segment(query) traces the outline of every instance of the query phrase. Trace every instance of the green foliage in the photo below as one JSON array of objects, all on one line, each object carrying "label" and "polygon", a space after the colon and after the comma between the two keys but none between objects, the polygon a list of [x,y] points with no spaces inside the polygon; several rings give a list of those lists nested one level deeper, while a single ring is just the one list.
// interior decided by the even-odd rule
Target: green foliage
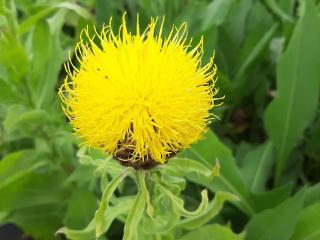
[{"label": "green foliage", "polygon": [[[189,159],[184,159],[178,158],[173,160],[165,166],[159,166],[151,170],[145,171],[135,171],[130,168],[126,168],[120,171],[109,183],[104,190],[99,207],[92,221],[85,227],[81,230],[72,229],[67,227],[62,228],[57,232],[64,234],[70,239],[81,240],[98,238],[109,229],[112,222],[117,218],[122,219],[122,215],[126,215],[125,222],[123,239],[140,239],[142,235],[146,240],[155,235],[159,236],[170,235],[173,237],[177,229],[194,229],[210,221],[222,208],[225,201],[236,201],[237,197],[232,194],[218,191],[213,201],[209,201],[206,189],[201,192],[201,200],[198,206],[195,210],[191,211],[185,208],[185,202],[179,196],[186,186],[185,180],[182,176],[188,172],[196,172],[205,176],[208,172],[213,178],[216,171],[211,171],[201,164]],[[126,197],[114,198],[114,193],[118,186],[128,176],[136,182],[137,193]],[[181,165],[182,163],[186,164],[187,168],[174,168],[174,166]],[[203,168],[204,172],[199,172],[199,168]],[[168,215],[174,214],[168,218]],[[100,174],[105,174],[101,171]]]},{"label": "green foliage", "polygon": [[301,5],[300,18],[295,28],[287,48],[285,52],[279,61],[277,69],[277,93],[276,97],[270,104],[266,110],[265,115],[265,119],[266,129],[271,139],[276,146],[277,150],[276,175],[276,182],[279,182],[280,175],[285,165],[287,157],[292,149],[297,143],[303,131],[310,123],[314,116],[318,104],[319,94],[319,82],[320,68],[319,70],[320,61],[318,57],[320,53],[318,46],[320,39],[320,31],[318,27],[320,23],[320,17],[315,5],[312,1],[301,1]]},{"label": "green foliage", "polygon": [[[232,239],[319,240],[320,196],[320,113],[319,108],[320,52],[320,3],[316,0],[146,0],[82,0],[78,1],[44,0],[0,0],[0,225],[11,223],[36,240],[59,239],[59,234],[75,240],[106,239],[176,239],[180,240],[197,239]],[[220,96],[225,95],[225,104],[212,113],[221,120],[214,119],[211,128],[204,138],[165,164],[146,171],[126,170],[113,159],[98,151],[79,145],[79,141],[74,137],[61,109],[57,90],[66,75],[63,65],[69,58],[74,58],[74,47],[82,29],[88,25],[91,32],[95,24],[99,28],[113,16],[113,26],[116,30],[125,11],[130,29],[134,30],[138,12],[141,27],[145,28],[151,17],[165,18],[164,34],[168,33],[172,24],[188,23],[190,36],[195,42],[204,37],[204,64],[215,52],[215,60],[218,67]]]},{"label": "green foliage", "polygon": [[[118,186],[127,174],[127,170],[126,172],[120,174],[114,178],[112,180],[104,191],[102,197],[99,209],[96,212],[95,217],[96,233],[96,237],[98,237],[103,233],[105,232],[105,228],[107,221],[107,216],[110,198],[111,198],[114,192],[117,188]],[[138,201],[141,197],[139,199],[138,195],[137,198],[136,202],[140,202]]]},{"label": "green foliage", "polygon": [[297,223],[298,219],[303,203],[303,196],[304,192],[303,191],[296,194],[295,196],[288,199],[279,205],[272,209],[268,209],[261,212],[253,217],[250,221],[247,226],[247,234],[246,239],[250,240],[251,239],[289,239],[292,234],[294,228]]},{"label": "green foliage", "polygon": [[299,240],[306,239],[315,240],[319,238],[320,237],[320,233],[319,229],[318,220],[320,217],[320,204],[318,203],[304,209],[300,213],[299,219],[296,227],[295,230],[291,239],[294,240]]},{"label": "green foliage", "polygon": [[239,235],[235,234],[226,226],[224,226],[216,224],[211,224],[213,225],[207,225],[200,228],[185,235],[181,238],[179,238],[179,240],[183,240],[204,239],[209,239],[213,237],[217,240],[240,240],[244,239],[244,234]]},{"label": "green foliage", "polygon": [[254,210],[250,198],[248,190],[245,185],[244,179],[241,173],[239,168],[237,168],[235,161],[230,150],[215,136],[213,132],[209,131],[205,137],[205,141],[201,141],[189,149],[184,153],[188,158],[197,159],[205,164],[210,167],[214,166],[214,161],[219,158],[220,166],[221,170],[219,176],[213,181],[207,178],[204,178],[198,175],[190,175],[190,179],[195,182],[204,186],[213,191],[220,191],[220,190],[232,192],[240,198],[239,207],[249,215],[253,214]]}]

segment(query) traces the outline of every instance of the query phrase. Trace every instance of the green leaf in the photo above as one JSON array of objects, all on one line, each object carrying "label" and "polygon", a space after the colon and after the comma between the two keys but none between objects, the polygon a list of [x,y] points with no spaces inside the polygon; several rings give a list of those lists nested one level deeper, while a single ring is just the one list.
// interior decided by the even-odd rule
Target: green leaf
[{"label": "green leaf", "polygon": [[61,228],[54,234],[58,235],[61,234],[65,235],[68,239],[73,240],[91,240],[96,239],[95,236],[95,223],[94,218],[88,225],[87,227],[81,230],[78,230],[70,229],[66,227]]},{"label": "green leaf", "polygon": [[319,226],[320,212],[320,203],[317,203],[306,208],[301,211],[300,217],[292,237],[291,236],[290,240],[316,240],[320,239],[320,230]]},{"label": "green leaf", "polygon": [[[50,37],[51,41],[49,41],[47,46],[46,51],[51,52],[47,62],[42,70],[44,72],[43,79],[37,79],[36,82],[38,83],[36,89],[36,94],[37,98],[35,102],[36,102],[38,108],[42,107],[50,107],[53,101],[55,101],[57,96],[56,97],[55,89],[61,68],[64,61],[66,61],[61,44],[60,39],[60,33],[62,26],[63,22],[61,22],[60,28],[57,29],[57,32],[51,33]],[[51,42],[51,45],[48,44]]]},{"label": "green leaf", "polygon": [[221,225],[215,224],[211,224],[213,225],[208,225],[200,227],[200,228],[189,233],[178,239],[179,240],[195,240],[193,239],[202,240],[206,240],[210,239],[219,240],[243,240],[244,238],[244,234],[239,234],[239,235],[232,232],[232,231],[229,227]]},{"label": "green leaf", "polygon": [[147,213],[149,217],[153,219],[154,217],[154,209],[151,203],[150,199],[150,195],[146,185],[146,172],[144,171],[139,171],[138,173],[139,183],[140,189],[145,198],[147,207]]},{"label": "green leaf", "polygon": [[[142,0],[137,0],[138,4],[140,5],[142,9],[147,15],[149,17],[153,16],[157,14],[161,14],[165,13],[165,7],[170,4],[165,4],[165,2],[164,1],[154,0],[156,1]],[[169,20],[171,16],[169,14]],[[113,2],[112,0],[111,2]]]},{"label": "green leaf", "polygon": [[2,221],[2,223],[12,223],[18,226],[27,234],[31,235],[35,238],[40,239],[52,239],[54,232],[61,224],[61,220],[65,212],[63,203],[61,204],[67,195],[67,186],[63,186],[64,175],[49,167],[50,165],[42,159],[40,160],[35,152],[31,150],[26,150],[10,154],[0,161],[0,212],[6,212],[7,214]]},{"label": "green leaf", "polygon": [[277,7],[282,8],[280,9],[290,15],[292,14],[294,6],[294,1],[292,0],[281,0],[277,1],[279,6]]},{"label": "green leaf", "polygon": [[8,216],[8,212],[4,211],[0,211],[0,223],[3,223],[4,222],[6,217]]},{"label": "green leaf", "polygon": [[92,15],[79,5],[72,3],[68,2],[64,2],[46,7],[36,13],[21,23],[18,29],[18,31],[20,35],[25,33],[29,31],[38,21],[45,18],[58,8],[67,9],[73,11],[79,15],[85,18],[90,19]]},{"label": "green leaf", "polygon": [[98,26],[103,26],[101,25],[105,23],[110,21],[109,20],[111,16],[115,16],[115,20],[113,17],[113,23],[112,21],[113,26],[118,27],[120,24],[120,17],[117,17],[117,12],[120,8],[121,3],[119,1],[105,0],[97,0],[96,2],[96,6],[95,10],[96,14],[95,13],[96,21]]},{"label": "green leaf", "polygon": [[35,28],[35,29],[32,36],[32,53],[33,51],[32,66],[33,64],[31,80],[33,85],[36,86],[38,82],[40,82],[44,81],[44,77],[46,72],[47,65],[50,57],[52,45],[52,38],[50,30],[49,25],[46,21],[39,21]]},{"label": "green leaf", "polygon": [[305,149],[305,151],[309,157],[310,156],[313,159],[317,160],[319,163],[320,159],[320,150],[319,146],[320,132],[320,118],[318,118],[316,122],[311,126],[310,133],[311,134],[308,140],[307,145]]},{"label": "green leaf", "polygon": [[220,175],[212,181],[209,179],[200,175],[191,174],[187,175],[187,178],[201,185],[205,186],[212,191],[228,191],[238,196],[241,200],[236,204],[249,215],[252,215],[254,212],[254,207],[249,195],[248,189],[247,189],[243,178],[239,169],[236,165],[235,160],[231,152],[217,137],[212,131],[208,131],[208,133],[204,137],[204,139],[193,145],[188,150],[183,153],[187,158],[196,159],[208,166],[209,168],[213,168],[213,167],[217,158],[219,161],[221,166],[220,169]]},{"label": "green leaf", "polygon": [[54,11],[54,9],[51,5],[50,7],[43,8],[43,9],[37,12],[32,16],[25,20],[21,23],[18,29],[19,34],[23,34],[29,31],[37,22],[46,17]]},{"label": "green leaf", "polygon": [[35,239],[54,239],[54,235],[56,230],[61,226],[61,220],[65,212],[65,210],[62,205],[56,204],[50,204],[48,205],[41,205],[30,208],[22,209],[16,212],[12,212],[8,218],[7,221],[16,225],[25,233],[31,236]]},{"label": "green leaf", "polygon": [[306,193],[304,205],[305,207],[313,204],[318,203],[320,202],[320,183],[318,183],[310,187],[306,190]]},{"label": "green leaf", "polygon": [[96,237],[98,237],[103,234],[106,230],[107,224],[107,219],[106,217],[108,213],[109,215],[109,202],[111,197],[116,189],[122,181],[132,170],[132,169],[127,168],[117,176],[114,178],[112,180],[108,185],[104,191],[101,201],[99,209],[96,211],[95,216],[95,227]]},{"label": "green leaf", "polygon": [[145,209],[146,201],[145,197],[142,191],[140,189],[139,191],[128,214],[124,228],[124,233],[123,240],[138,240],[138,232],[137,228],[138,228],[140,222]]},{"label": "green leaf", "polygon": [[163,167],[165,168],[169,167],[169,168],[178,173],[182,175],[184,175],[190,172],[194,172],[205,176],[207,177],[211,177],[213,174],[214,167],[211,171],[206,165],[204,165],[198,161],[186,158],[174,157],[176,158],[170,159],[170,161]]},{"label": "green leaf", "polygon": [[45,165],[46,163],[42,161],[36,162],[36,158],[34,156],[34,151],[30,150],[26,150],[24,151],[15,152],[10,154],[9,154],[4,158],[0,161],[0,189],[6,187],[12,183],[13,183],[26,175],[33,172],[35,170]]},{"label": "green leaf", "polygon": [[268,191],[262,192],[251,192],[250,195],[253,201],[254,201],[255,209],[258,212],[262,211],[266,209],[273,208],[290,197],[294,184],[291,182],[289,183],[281,186]]},{"label": "green leaf", "polygon": [[91,13],[84,8],[79,5],[75,3],[69,2],[62,2],[60,3],[55,5],[55,7],[60,8],[62,8],[74,11],[75,13],[84,18],[90,20],[92,19],[92,17]]},{"label": "green leaf", "polygon": [[292,17],[285,12],[280,8],[275,0],[264,0],[267,6],[271,9],[273,13],[279,17],[283,22],[293,22],[293,21]]},{"label": "green leaf", "polygon": [[232,5],[235,1],[233,0],[216,0],[211,2],[210,2],[203,11],[201,15],[202,21],[201,26],[200,26],[202,31],[206,31],[214,25],[218,26],[222,24],[225,20],[230,10]]},{"label": "green leaf", "polygon": [[75,190],[74,190],[72,195],[69,201],[69,203],[66,214],[64,218],[64,226],[65,224],[68,228],[77,229],[81,229],[85,227],[90,221],[94,216],[94,214],[98,206],[97,205],[97,200],[95,196],[90,192],[86,190],[81,189],[77,189]]},{"label": "green leaf", "polygon": [[[61,27],[64,25],[68,11],[67,9],[60,9],[54,13],[53,16],[48,19],[47,20],[49,24],[51,32],[54,34],[60,32],[61,34]],[[81,35],[77,32],[76,36],[77,36]]]},{"label": "green leaf", "polygon": [[295,28],[287,49],[281,58],[277,67],[277,90],[276,97],[270,104],[265,112],[264,120],[267,132],[270,138],[275,145],[277,150],[276,167],[276,182],[279,183],[280,178],[290,152],[297,143],[303,132],[314,116],[318,101],[319,93],[320,57],[320,49],[318,45],[320,41],[320,31],[319,27],[320,21],[320,17],[316,7],[314,1],[300,1],[301,4],[300,9],[304,10]]},{"label": "green leaf", "polygon": [[13,84],[9,84],[4,81],[0,75],[0,93],[1,91],[0,98],[0,103],[11,103],[18,102],[20,99],[21,101],[21,95],[20,97],[18,93],[12,85]]},{"label": "green leaf", "polygon": [[35,127],[43,124],[47,124],[49,123],[51,119],[49,113],[44,110],[40,109],[36,109],[23,112],[25,110],[19,107],[21,106],[12,106],[4,122],[4,126],[7,132],[13,131],[17,128],[26,129],[28,128],[31,129]]},{"label": "green leaf", "polygon": [[[177,224],[180,218],[179,213],[175,210],[170,198],[160,190],[159,183],[156,183],[154,186],[151,196],[150,194],[152,204],[154,208],[154,218],[147,217],[143,217],[141,225],[143,232],[149,235],[155,235],[160,234],[164,235],[173,230]],[[170,185],[170,189],[171,187],[174,183]],[[181,190],[179,188],[178,192]]]},{"label": "green leaf", "polygon": [[58,203],[65,197],[66,193],[66,188],[62,186],[63,177],[60,173],[51,171],[47,173],[33,173],[39,165],[38,163],[32,167],[26,168],[27,169],[16,174],[9,178],[1,184],[0,191],[1,196],[0,203],[0,211],[15,211],[41,205],[52,204]]},{"label": "green leaf", "polygon": [[241,1],[236,1],[230,11],[230,13],[227,18],[225,24],[222,25],[222,27],[227,33],[235,47],[239,47],[241,43],[242,43],[244,39],[243,39],[246,34],[245,28],[248,26],[248,15],[251,9],[252,9],[253,1],[251,0],[243,0]]},{"label": "green leaf", "polygon": [[160,169],[161,173],[161,175],[157,174],[158,173],[152,174],[151,175],[151,179],[156,182],[160,184],[161,184],[165,183],[168,187],[169,185],[170,190],[176,193],[180,193],[181,191],[185,189],[186,183],[186,182],[185,178],[173,169],[165,167],[165,168]]},{"label": "green leaf", "polygon": [[25,76],[28,73],[30,64],[27,54],[24,48],[16,36],[10,34],[3,31],[0,37],[0,64],[4,66],[12,83],[21,83],[21,81]]},{"label": "green leaf", "polygon": [[247,79],[245,75],[246,72],[249,68],[257,59],[263,52],[268,46],[269,43],[278,28],[279,25],[275,22],[270,29],[261,37],[257,43],[253,45],[251,50],[247,52],[247,53],[242,62],[236,74],[235,75],[235,81],[234,79],[235,84],[236,92],[239,93],[243,92],[242,88],[246,88]]},{"label": "green leaf", "polygon": [[[129,211],[133,203],[133,198],[123,197],[125,198],[117,199],[117,204],[114,206],[110,206],[109,208],[109,212],[105,217],[105,221],[104,230],[105,232],[109,229],[111,224],[114,220],[114,219],[123,214],[127,214]],[[64,227],[58,230],[56,234],[64,234],[68,239],[75,240],[87,240],[96,239],[95,232],[95,220],[93,219],[84,229],[80,230],[71,229],[66,227]]]},{"label": "green leaf", "polygon": [[189,211],[184,208],[184,201],[169,190],[168,190],[163,186],[159,184],[160,189],[169,197],[173,205],[175,210],[178,211],[179,214],[186,217],[195,216],[202,214],[204,212],[208,205],[208,199],[207,190],[203,190],[201,193],[201,201],[197,209],[193,211]]},{"label": "green leaf", "polygon": [[266,143],[260,146],[256,149],[247,153],[244,158],[243,163],[241,170],[243,176],[249,189],[253,192],[262,192],[265,188],[266,181],[269,175],[273,161],[273,147],[271,142]]},{"label": "green leaf", "polygon": [[298,221],[300,210],[302,209],[304,196],[304,190],[302,190],[295,195],[295,196],[288,199],[273,209],[269,209],[261,212],[257,214],[251,219],[246,228],[247,232],[246,240],[257,240],[255,239],[263,240],[278,239],[284,240],[288,240],[292,234],[296,225]]},{"label": "green leaf", "polygon": [[191,217],[181,221],[179,225],[184,228],[189,229],[194,229],[199,227],[207,222],[217,215],[222,208],[225,201],[239,201],[238,197],[232,194],[224,192],[217,192],[214,199],[209,204],[208,208],[202,213],[197,216]]},{"label": "green leaf", "polygon": [[[213,57],[215,53],[215,49],[217,48],[218,36],[219,38],[218,29],[220,27],[214,26],[212,26],[212,27],[203,32],[195,37],[195,42],[199,42],[202,36],[204,40],[203,43],[203,48],[204,50],[202,60],[204,62],[209,62],[211,57]],[[221,82],[222,81],[219,81],[219,85]]]}]

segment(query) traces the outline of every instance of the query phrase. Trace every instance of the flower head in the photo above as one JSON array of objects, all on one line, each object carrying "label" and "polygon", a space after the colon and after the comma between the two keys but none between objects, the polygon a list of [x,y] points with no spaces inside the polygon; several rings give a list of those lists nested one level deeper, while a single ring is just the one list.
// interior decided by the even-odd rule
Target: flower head
[{"label": "flower head", "polygon": [[187,41],[187,28],[185,23],[178,28],[173,27],[168,36],[164,37],[162,33],[164,21],[157,25],[157,20],[152,19],[146,30],[141,34],[138,20],[135,34],[130,33],[127,29],[124,15],[118,36],[113,32],[111,26],[111,19],[109,26],[105,26],[100,33],[96,33],[91,37],[86,28],[83,32],[88,40],[86,41],[81,37],[75,52],[80,67],[75,67],[71,61],[66,66],[68,76],[60,89],[59,94],[64,104],[64,110],[74,128],[77,135],[89,146],[100,149],[120,160],[128,165],[145,167],[152,162],[163,163],[171,156],[201,138],[207,129],[207,125],[211,118],[209,111],[215,106],[214,101],[217,90],[214,86],[216,69],[212,58],[208,64],[202,66],[201,59],[203,52],[203,43],[202,38],[196,46],[192,47],[192,41]]}]

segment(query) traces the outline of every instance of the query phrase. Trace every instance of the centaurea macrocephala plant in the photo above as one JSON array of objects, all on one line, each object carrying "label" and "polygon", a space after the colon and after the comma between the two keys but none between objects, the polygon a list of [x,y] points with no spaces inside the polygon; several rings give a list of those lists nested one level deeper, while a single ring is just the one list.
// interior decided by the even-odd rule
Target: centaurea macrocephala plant
[{"label": "centaurea macrocephala plant", "polygon": [[[220,164],[211,169],[194,160],[178,157],[171,161],[168,160],[201,138],[207,130],[209,123],[214,116],[209,110],[221,104],[216,104],[218,90],[215,86],[217,69],[212,58],[205,66],[201,62],[203,51],[203,39],[193,47],[192,41],[187,39],[187,26],[185,22],[179,27],[173,27],[167,36],[163,37],[164,20],[160,24],[153,18],[147,27],[141,34],[138,19],[135,34],[129,33],[124,14],[118,35],[113,32],[111,24],[102,28],[101,32],[90,36],[88,29],[84,30],[75,51],[79,67],[70,60],[66,65],[67,76],[59,92],[64,110],[77,135],[83,140],[85,145],[97,149],[118,160],[121,165],[109,160],[91,160],[92,165],[97,165],[97,172],[106,171],[111,177],[104,189],[99,209],[96,212],[94,218],[83,231],[63,228],[59,231],[71,239],[85,240],[97,238],[107,231],[114,218],[125,215],[124,240],[145,239],[141,236],[167,235],[177,227],[191,229],[196,228],[216,215],[225,200],[235,200],[235,196],[228,193],[218,192],[214,201],[209,202],[206,189],[201,192],[201,201],[197,209],[190,211],[184,208],[184,201],[179,196],[185,185],[184,175],[191,171],[210,178],[218,174]],[[136,195],[115,198],[114,193],[127,176],[131,177],[137,185]],[[106,176],[105,172],[101,175]]]}]

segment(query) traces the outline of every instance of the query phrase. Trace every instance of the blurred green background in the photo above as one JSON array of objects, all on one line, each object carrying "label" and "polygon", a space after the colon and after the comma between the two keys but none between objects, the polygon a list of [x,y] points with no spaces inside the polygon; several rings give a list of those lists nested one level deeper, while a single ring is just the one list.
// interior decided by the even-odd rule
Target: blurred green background
[{"label": "blurred green background", "polygon": [[[57,90],[66,75],[63,65],[69,58],[73,59],[74,48],[83,27],[96,25],[99,29],[112,15],[114,29],[118,28],[123,13],[127,11],[127,20],[130,29],[135,29],[136,17],[138,12],[142,28],[146,27],[150,17],[166,17],[165,26],[167,33],[173,24],[189,23],[189,36],[198,41],[202,35],[205,41],[203,63],[207,62],[214,52],[218,68],[220,96],[225,95],[224,105],[213,111],[221,120],[215,120],[208,135],[183,154],[212,167],[217,157],[221,164],[221,176],[213,181],[195,176],[187,176],[189,181],[184,194],[188,205],[191,209],[197,201],[201,189],[207,188],[213,197],[217,190],[228,191],[237,195],[241,201],[235,204],[226,204],[218,216],[210,220],[210,224],[192,232],[180,232],[171,239],[249,239],[296,240],[301,239],[320,240],[320,119],[319,101],[320,75],[320,1],[310,0],[92,0],[67,1],[50,0],[0,0],[0,225],[5,226],[10,223],[22,231],[25,239],[63,239],[63,236],[53,236],[62,225],[77,229],[85,227],[92,218],[101,197],[100,178],[95,176],[95,167],[79,163],[78,140],[74,137],[60,106]],[[123,224],[120,220],[113,224],[104,239],[121,239]],[[1,239],[15,239],[1,234]],[[102,155],[93,151],[93,158]],[[233,233],[245,232],[245,237]]]}]

